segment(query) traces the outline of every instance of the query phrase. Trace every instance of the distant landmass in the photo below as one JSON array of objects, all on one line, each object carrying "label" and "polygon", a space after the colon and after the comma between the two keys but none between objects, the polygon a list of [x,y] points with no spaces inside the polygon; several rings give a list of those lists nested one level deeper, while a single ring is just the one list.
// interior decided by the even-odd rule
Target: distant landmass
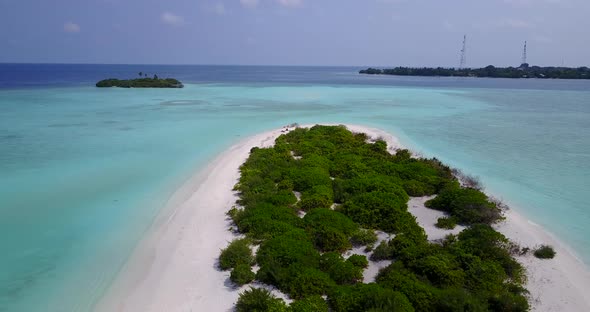
[{"label": "distant landmass", "polygon": [[497,67],[490,65],[483,68],[465,68],[461,69],[437,67],[438,68],[427,68],[397,67],[389,69],[384,69],[370,68],[358,71],[361,74],[386,75],[413,76],[431,76],[454,77],[481,77],[504,78],[529,78],[552,79],[590,79],[590,68],[586,67],[571,68],[565,67],[547,67],[531,66],[525,63],[518,67]]},{"label": "distant landmass", "polygon": [[143,77],[144,78],[122,80],[113,78],[102,80],[96,83],[96,87],[110,87],[133,88],[182,88],[185,86],[178,80],[173,78],[169,78],[161,79],[155,74],[153,78]]}]

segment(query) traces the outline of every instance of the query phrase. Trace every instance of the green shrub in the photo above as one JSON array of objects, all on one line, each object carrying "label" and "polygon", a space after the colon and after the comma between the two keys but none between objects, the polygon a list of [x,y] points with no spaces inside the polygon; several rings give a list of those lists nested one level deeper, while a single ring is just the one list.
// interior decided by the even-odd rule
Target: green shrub
[{"label": "green shrub", "polygon": [[353,284],[358,282],[363,279],[363,268],[359,266],[354,265],[352,261],[345,260],[339,253],[329,252],[322,255],[320,259],[320,266],[321,270],[329,274],[330,278],[339,284]]},{"label": "green shrub", "polygon": [[235,267],[240,264],[242,264],[250,266],[254,262],[254,258],[248,242],[246,239],[236,239],[229,244],[226,248],[222,250],[220,256],[219,261],[219,265],[222,270],[227,270]]},{"label": "green shrub", "polygon": [[383,260],[392,259],[393,257],[393,248],[385,241],[383,241],[374,249],[372,255],[371,253],[370,259],[373,261],[379,261]]},{"label": "green shrub", "polygon": [[529,305],[528,301],[525,296],[518,294],[514,294],[507,292],[502,292],[504,293],[494,295],[489,298],[488,302],[490,311],[494,311],[501,312],[505,311],[516,312],[522,312],[529,311]]},{"label": "green shrub", "polygon": [[411,219],[411,215],[406,211],[407,207],[408,195],[398,186],[389,192],[373,192],[360,194],[353,197],[342,206],[342,212],[356,222],[367,228],[376,228],[388,232],[397,233],[401,224],[399,220],[404,214],[408,214]]},{"label": "green shrub", "polygon": [[550,246],[546,245],[542,245],[534,251],[534,256],[540,259],[551,259],[555,257],[556,253],[554,249]]},{"label": "green shrub", "polygon": [[415,272],[423,276],[427,277],[432,284],[443,287],[453,287],[458,288],[462,287],[466,275],[460,267],[460,263],[456,261],[452,255],[444,252],[438,252],[433,254],[424,256],[409,263],[408,264],[412,269]]},{"label": "green shrub", "polygon": [[236,312],[285,312],[289,310],[283,300],[275,297],[267,290],[263,289],[254,288],[250,288],[239,295],[239,298],[236,304]]},{"label": "green shrub", "polygon": [[502,266],[509,278],[516,282],[521,283],[525,281],[525,271],[521,264],[511,257],[509,247],[510,245],[508,239],[502,234],[494,230],[491,226],[483,224],[476,224],[462,231],[457,237],[457,241],[453,246],[466,253],[472,254],[484,260],[490,260],[495,262]]},{"label": "green shrub", "polygon": [[290,306],[290,312],[328,312],[329,310],[327,302],[320,296],[316,295],[315,296],[311,296],[304,298],[300,300],[295,300]]},{"label": "green shrub", "polygon": [[377,283],[380,285],[400,292],[407,296],[413,307],[418,311],[435,311],[434,308],[437,298],[437,289],[426,281],[419,279],[418,276],[411,271],[404,267],[402,263],[397,261],[379,272],[376,279]]},{"label": "green shrub", "polygon": [[457,220],[453,217],[441,217],[437,219],[437,224],[436,222],[435,226],[442,229],[446,229],[450,230],[455,228],[457,224],[456,221]]},{"label": "green shrub", "polygon": [[311,229],[323,227],[329,227],[334,229],[342,233],[347,236],[350,236],[358,230],[358,225],[345,215],[339,212],[334,211],[329,209],[314,209],[306,214],[304,218],[304,222],[306,227]]},{"label": "green shrub", "polygon": [[319,194],[315,194],[303,193],[301,199],[299,203],[299,208],[302,210],[307,211],[311,210],[315,208],[330,208],[333,203],[331,199],[323,195]]},{"label": "green shrub", "polygon": [[461,188],[458,182],[454,182],[448,184],[439,194],[437,197],[426,202],[425,205],[430,208],[447,212],[452,216],[456,218],[459,223],[468,225],[480,223],[491,224],[502,219],[502,213],[495,203],[491,202],[487,196],[480,190],[469,188]]},{"label": "green shrub", "polygon": [[319,167],[302,167],[297,170],[292,170],[290,173],[290,178],[294,184],[294,190],[301,192],[304,192],[310,190],[316,186],[332,186],[332,181],[329,173],[326,169]]},{"label": "green shrub", "polygon": [[426,183],[414,180],[403,181],[403,187],[406,192],[409,196],[416,197],[420,197],[434,194],[436,190],[434,186],[429,185]]},{"label": "green shrub", "polygon": [[314,242],[314,246],[318,249],[323,252],[327,252],[334,251],[343,252],[353,247],[348,238],[344,233],[337,230],[331,227],[326,226],[322,226],[318,228],[314,228],[310,229],[311,234],[313,237]]},{"label": "green shrub", "polygon": [[351,263],[352,264],[357,267],[360,268],[364,269],[368,267],[368,261],[366,257],[367,256],[362,255],[354,254],[350,256],[346,261]]},{"label": "green shrub", "polygon": [[439,312],[484,312],[489,311],[487,302],[483,302],[480,298],[471,294],[467,291],[463,289],[456,289],[450,288],[448,289],[444,289],[438,293],[438,298],[436,303],[435,310]]},{"label": "green shrub", "polygon": [[250,266],[245,264],[239,264],[235,266],[235,267],[231,272],[230,276],[230,280],[236,284],[240,286],[249,283],[254,280],[255,276],[255,275],[252,271]]},{"label": "green shrub", "polygon": [[358,230],[352,233],[351,236],[350,240],[353,246],[362,246],[374,244],[376,243],[378,239],[377,236],[373,230],[363,229],[358,229]]},{"label": "green shrub", "polygon": [[406,296],[399,292],[381,286],[374,283],[369,284],[357,284],[353,286],[345,286],[337,287],[328,298],[333,311],[340,312],[373,311],[398,311],[402,312],[407,311],[414,311],[414,309]]},{"label": "green shrub", "polygon": [[289,295],[295,299],[299,299],[313,295],[324,295],[334,284],[334,283],[327,274],[319,270],[311,268],[306,268],[297,273],[296,277],[292,280],[289,286]]},{"label": "green shrub", "polygon": [[279,236],[268,240],[262,243],[257,253],[256,260],[261,267],[267,264],[276,264],[285,267],[295,263],[299,263],[306,266],[316,268],[319,264],[320,255],[311,242],[290,237],[285,235],[286,236]]}]

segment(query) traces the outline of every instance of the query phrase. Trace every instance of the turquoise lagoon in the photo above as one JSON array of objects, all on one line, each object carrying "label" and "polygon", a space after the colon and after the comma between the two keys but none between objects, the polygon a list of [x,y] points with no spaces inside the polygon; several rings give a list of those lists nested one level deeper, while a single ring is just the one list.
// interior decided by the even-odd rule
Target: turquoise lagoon
[{"label": "turquoise lagoon", "polygon": [[354,123],[382,129],[397,135],[402,143],[426,156],[438,158],[482,179],[486,187],[534,222],[541,225],[571,246],[587,264],[590,260],[590,209],[586,199],[590,184],[590,82],[576,82],[572,88],[565,82],[526,82],[519,88],[511,87],[519,81],[458,80],[382,79],[357,77],[351,69],[324,69],[335,77],[346,76],[345,80],[333,79],[310,84],[301,78],[295,83],[289,75],[276,74],[284,78],[261,82],[252,77],[238,81],[204,81],[196,78],[183,89],[96,89],[89,83],[72,78],[63,85],[7,86],[0,90],[0,311],[88,311],[100,299],[172,193],[217,155],[242,138],[291,123]]}]

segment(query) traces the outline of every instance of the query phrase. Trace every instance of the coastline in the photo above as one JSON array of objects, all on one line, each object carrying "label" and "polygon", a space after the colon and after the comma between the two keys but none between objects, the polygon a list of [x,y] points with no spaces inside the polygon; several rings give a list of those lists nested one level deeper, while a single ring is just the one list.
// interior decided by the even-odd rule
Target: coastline
[{"label": "coastline", "polygon": [[[206,311],[231,311],[241,289],[233,287],[228,279],[229,273],[215,268],[219,253],[236,235],[229,231],[231,224],[225,214],[234,204],[237,197],[232,190],[239,177],[239,166],[247,159],[250,149],[255,146],[264,147],[271,146],[284,129],[276,129],[243,139],[218,156],[189,180],[172,196],[103,298],[94,308],[99,311],[187,311],[196,309]],[[558,256],[551,260],[538,260],[531,254],[516,258],[526,266],[528,278],[527,287],[531,293],[531,305],[533,311],[590,311],[590,298],[584,298],[584,290],[590,287],[590,273],[581,261],[568,251],[567,247],[541,228],[512,210],[506,212],[507,220],[495,227],[515,242],[527,247],[534,247],[540,244],[549,244],[555,247]],[[413,213],[432,239],[435,231],[439,231],[430,220],[441,213],[423,207],[423,201],[413,198],[408,206],[409,211]],[[399,140],[387,132],[356,125],[346,125],[352,132],[363,132],[374,138],[384,138],[391,152],[401,147]]]}]

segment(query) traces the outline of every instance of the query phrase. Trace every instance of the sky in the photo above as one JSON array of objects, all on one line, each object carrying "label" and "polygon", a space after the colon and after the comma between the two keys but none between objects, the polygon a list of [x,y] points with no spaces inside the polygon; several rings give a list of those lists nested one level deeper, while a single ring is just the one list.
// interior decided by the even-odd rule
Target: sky
[{"label": "sky", "polygon": [[590,0],[0,0],[0,62],[11,63],[200,64],[259,65],[392,66],[458,66],[463,35],[467,35],[467,66],[518,66],[521,61],[524,41],[528,42],[528,63],[535,65],[590,66]]}]

